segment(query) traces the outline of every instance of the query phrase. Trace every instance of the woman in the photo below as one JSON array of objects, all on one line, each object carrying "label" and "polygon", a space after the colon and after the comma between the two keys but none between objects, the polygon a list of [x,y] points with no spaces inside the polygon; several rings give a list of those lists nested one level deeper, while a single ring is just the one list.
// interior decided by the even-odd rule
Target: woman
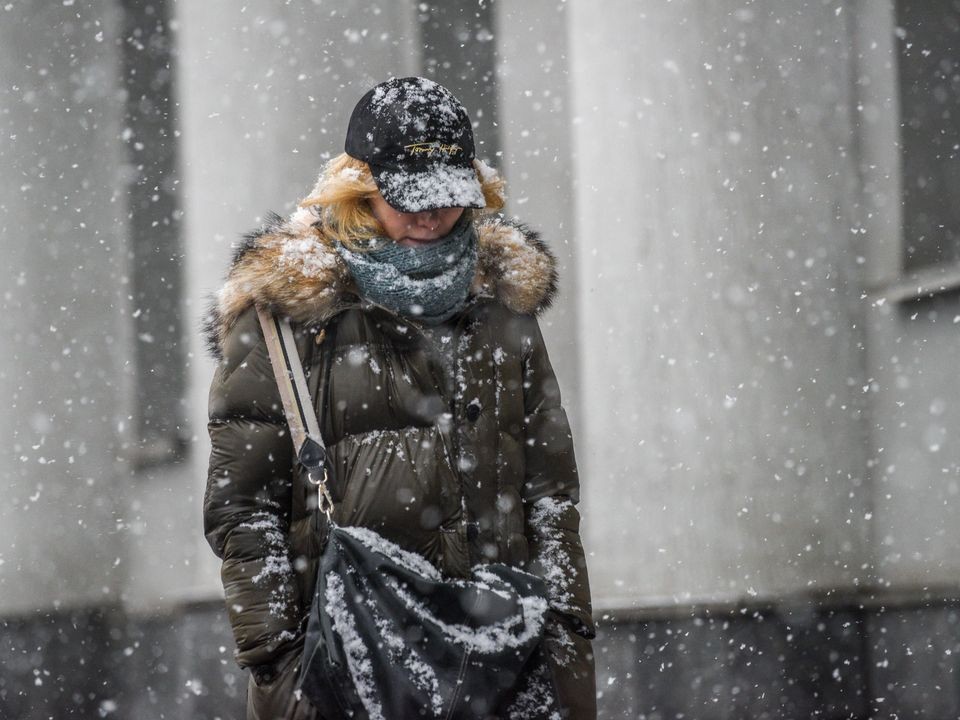
[{"label": "woman", "polygon": [[306,506],[306,479],[295,458],[254,304],[291,319],[330,458],[331,482],[341,495],[333,517],[340,525],[365,526],[425,557],[448,577],[463,577],[477,563],[502,562],[528,569],[546,579],[552,607],[548,627],[549,686],[526,685],[503,717],[534,717],[534,705],[555,707],[560,717],[592,718],[596,715],[589,590],[575,507],[579,487],[572,442],[557,386],[535,316],[552,302],[556,281],[555,260],[533,232],[491,214],[503,207],[502,180],[475,158],[471,125],[463,106],[442,86],[423,78],[402,78],[376,85],[356,106],[348,128],[345,153],[328,162],[313,192],[288,221],[275,216],[240,246],[209,320],[210,344],[219,362],[210,392],[211,459],[204,506],[206,538],[223,562],[222,577],[240,665],[251,669],[247,718],[316,718],[316,712],[294,690],[306,616],[310,608],[320,547],[314,512]]}]

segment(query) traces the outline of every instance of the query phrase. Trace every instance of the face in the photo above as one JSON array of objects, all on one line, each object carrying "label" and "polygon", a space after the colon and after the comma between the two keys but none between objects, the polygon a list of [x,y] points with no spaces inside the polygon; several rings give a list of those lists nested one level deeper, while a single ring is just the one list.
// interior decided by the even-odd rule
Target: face
[{"label": "face", "polygon": [[382,226],[389,238],[406,247],[419,247],[428,245],[446,236],[457,222],[464,211],[463,207],[444,208],[413,213],[406,213],[398,211],[388,204],[379,194],[370,199],[372,213]]}]

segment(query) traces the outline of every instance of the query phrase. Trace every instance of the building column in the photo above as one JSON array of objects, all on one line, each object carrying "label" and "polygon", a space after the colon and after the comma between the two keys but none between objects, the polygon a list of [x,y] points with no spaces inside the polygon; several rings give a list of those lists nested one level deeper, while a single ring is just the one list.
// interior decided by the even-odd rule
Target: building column
[{"label": "building column", "polygon": [[7,407],[0,415],[0,462],[6,479],[0,506],[0,616],[116,602],[123,580],[124,553],[120,539],[126,517],[124,502],[129,481],[127,459],[132,419],[126,181],[129,170],[122,136],[124,103],[121,81],[121,16],[113,2],[98,0],[82,3],[12,3],[0,9],[0,160],[0,225],[5,241],[0,283],[5,310],[0,316],[4,352],[0,358],[0,393]]},{"label": "building column", "polygon": [[863,314],[852,234],[858,177],[853,153],[854,119],[848,15],[829,4],[778,2],[756,9],[732,2],[705,4],[683,0],[665,4],[613,1],[600,14],[590,2],[572,0],[569,6],[578,237],[591,238],[578,246],[582,394],[586,397],[583,468],[588,546],[594,553],[591,569],[599,607],[644,608],[765,601],[820,592],[852,591],[865,578],[867,494],[864,401]]}]

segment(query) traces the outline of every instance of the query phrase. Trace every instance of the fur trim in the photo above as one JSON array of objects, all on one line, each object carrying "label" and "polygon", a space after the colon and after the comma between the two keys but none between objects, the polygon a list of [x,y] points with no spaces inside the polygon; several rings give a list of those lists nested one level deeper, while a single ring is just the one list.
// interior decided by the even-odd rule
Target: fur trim
[{"label": "fur trim", "polygon": [[[271,212],[260,229],[244,236],[236,250],[225,284],[213,299],[203,324],[209,352],[219,359],[225,334],[241,314],[252,305],[258,303],[301,324],[317,324],[331,316],[354,288],[348,269],[336,251],[322,242],[318,229],[319,216],[314,208],[300,208],[287,220]],[[471,293],[492,295],[515,313],[538,314],[550,306],[557,291],[556,259],[537,233],[525,226],[497,217],[485,217],[478,221],[478,266]]]},{"label": "fur trim", "polygon": [[474,294],[486,293],[495,297],[509,309],[519,314],[539,314],[550,307],[556,295],[558,283],[557,260],[548,247],[541,239],[539,233],[522,224],[509,222],[501,218],[484,219],[477,224],[479,241],[478,266],[472,289]]}]

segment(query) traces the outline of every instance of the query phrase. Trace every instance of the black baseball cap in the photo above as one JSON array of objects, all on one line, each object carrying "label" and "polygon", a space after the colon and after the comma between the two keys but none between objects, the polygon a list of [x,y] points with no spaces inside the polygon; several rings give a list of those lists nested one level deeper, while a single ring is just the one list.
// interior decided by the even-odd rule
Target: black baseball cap
[{"label": "black baseball cap", "polygon": [[374,87],[363,96],[354,109],[348,125],[345,148],[347,154],[368,164],[381,195],[393,207],[402,212],[414,212],[447,207],[484,208],[485,200],[474,166],[475,148],[470,120],[462,104],[456,97],[440,84],[423,77],[392,78]]}]

